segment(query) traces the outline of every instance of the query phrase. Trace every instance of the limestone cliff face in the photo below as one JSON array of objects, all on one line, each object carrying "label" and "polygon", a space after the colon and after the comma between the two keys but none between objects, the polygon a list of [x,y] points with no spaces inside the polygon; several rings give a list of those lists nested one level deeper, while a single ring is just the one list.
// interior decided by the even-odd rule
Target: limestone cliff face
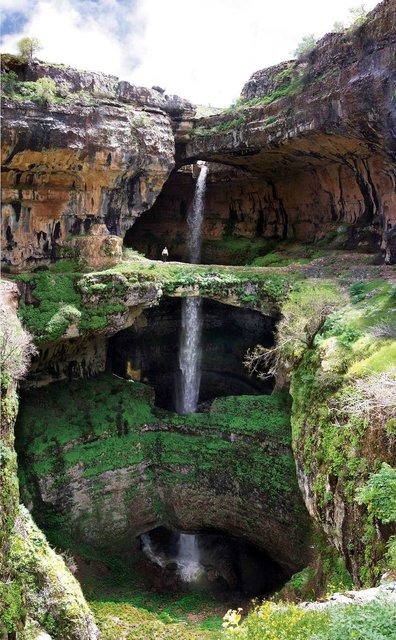
[{"label": "limestone cliff face", "polygon": [[8,324],[1,323],[2,343],[1,408],[0,433],[1,437],[0,484],[0,634],[4,637],[25,637],[24,630],[28,629],[29,637],[51,637],[58,640],[68,637],[72,640],[98,640],[100,634],[77,581],[66,567],[64,561],[50,547],[45,537],[37,528],[28,512],[19,503],[16,456],[14,448],[14,426],[18,408],[18,397],[16,393],[18,378],[23,372],[23,367],[19,367],[19,374],[7,357],[11,352],[15,361],[28,357],[27,343],[21,339],[22,328],[16,314],[18,291],[14,285],[2,282],[0,287],[1,313],[7,316]]},{"label": "limestone cliff face", "polygon": [[62,255],[61,248],[69,236],[87,233],[93,223],[104,223],[111,233],[121,235],[133,224],[134,219],[153,204],[174,165],[174,130],[182,112],[191,107],[176,97],[165,98],[158,91],[135,87],[113,77],[32,63],[18,72],[23,80],[32,81],[42,77],[51,77],[59,87],[67,84],[69,98],[41,106],[30,100],[4,98],[2,151],[3,161],[3,259],[14,267],[25,268]]},{"label": "limestone cliff face", "polygon": [[[385,0],[368,17],[364,25],[340,34],[329,34],[320,41],[313,51],[300,60],[280,65],[255,73],[243,89],[241,102],[233,110],[195,121],[189,140],[184,136],[178,143],[179,162],[191,162],[198,158],[240,167],[257,176],[256,201],[260,202],[256,210],[262,214],[264,231],[272,233],[274,215],[281,213],[275,235],[314,241],[326,225],[342,222],[367,229],[389,262],[395,259],[396,202],[394,189],[396,148],[396,107],[395,90],[396,68],[395,48],[396,40],[396,4],[394,0]],[[242,198],[243,211],[249,214],[249,205],[245,194]],[[246,192],[250,191],[247,177]]]},{"label": "limestone cliff face", "polygon": [[163,96],[159,91],[136,87],[113,77],[43,64],[22,65],[6,58],[5,67],[17,69],[20,80],[31,81],[51,77],[62,91],[66,85],[70,96],[42,107],[30,100],[5,98],[3,109],[4,178],[3,259],[15,268],[25,269],[61,256],[66,238],[86,233],[93,223],[104,223],[111,233],[122,236],[129,230],[133,247],[134,222],[141,214],[159,216],[163,224],[168,215],[167,203],[177,185],[175,208],[182,213],[170,218],[169,236],[183,236],[185,210],[191,201],[191,186],[182,175],[172,179],[164,202],[155,203],[172,169],[199,159],[234,166],[234,170],[213,169],[209,196],[210,213],[203,232],[213,240],[231,231],[234,237],[286,238],[312,242],[345,224],[349,231],[345,248],[361,246],[380,252],[387,262],[395,262],[395,214],[396,102],[395,94],[396,0],[384,0],[360,27],[324,37],[309,55],[254,73],[242,90],[241,101],[236,107],[210,117],[195,119],[193,106],[174,96]]},{"label": "limestone cliff face", "polygon": [[[63,535],[117,552],[130,550],[135,536],[161,525],[189,531],[218,530],[246,539],[266,551],[289,572],[302,567],[309,557],[309,524],[298,488],[290,445],[291,434],[286,396],[249,398],[218,398],[209,413],[181,416],[153,408],[153,391],[147,386],[103,373],[94,379],[48,385],[40,394],[30,392],[24,396],[17,429],[19,441],[28,474],[25,496],[39,517],[43,508],[59,514],[63,523]],[[49,431],[46,426],[48,411],[54,417]],[[47,409],[42,410],[43,398]],[[242,410],[243,420],[237,417]]]}]

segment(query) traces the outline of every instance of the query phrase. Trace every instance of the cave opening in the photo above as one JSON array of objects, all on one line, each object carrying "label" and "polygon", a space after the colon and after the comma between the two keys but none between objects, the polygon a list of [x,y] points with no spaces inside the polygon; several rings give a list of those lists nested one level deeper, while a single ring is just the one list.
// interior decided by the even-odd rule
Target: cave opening
[{"label": "cave opening", "polygon": [[175,592],[192,590],[209,592],[215,599],[240,602],[242,598],[262,597],[270,594],[284,585],[291,576],[289,572],[265,552],[247,541],[216,530],[189,532],[168,529],[162,525],[138,537],[139,546],[144,558],[141,568],[153,590],[160,592],[165,590]]},{"label": "cave opening", "polygon": [[[235,307],[204,298],[202,306],[201,371],[200,391],[198,401],[198,411],[205,411],[214,398],[221,396],[250,395],[262,395],[271,393],[274,383],[271,378],[263,381],[249,375],[242,362],[248,349],[258,344],[269,346],[273,345],[276,319],[249,309]],[[108,367],[118,376],[150,384],[155,389],[155,403],[158,407],[173,411],[177,410],[177,391],[180,373],[179,364],[179,348],[181,325],[181,298],[163,298],[159,305],[145,310],[132,326],[119,332],[109,340]]]},{"label": "cave opening", "polygon": [[[201,264],[222,264],[227,265],[250,264],[257,257],[263,255],[272,249],[276,241],[283,238],[284,228],[278,230],[278,214],[266,203],[267,199],[258,195],[261,187],[262,177],[238,167],[217,163],[207,162],[208,172],[205,193],[205,206],[201,232]],[[171,173],[153,206],[136,219],[124,236],[124,247],[134,250],[152,260],[160,260],[163,247],[168,247],[170,261],[189,262],[188,253],[188,216],[193,204],[202,161],[195,164],[185,165]],[[274,215],[277,221],[273,222]]]}]

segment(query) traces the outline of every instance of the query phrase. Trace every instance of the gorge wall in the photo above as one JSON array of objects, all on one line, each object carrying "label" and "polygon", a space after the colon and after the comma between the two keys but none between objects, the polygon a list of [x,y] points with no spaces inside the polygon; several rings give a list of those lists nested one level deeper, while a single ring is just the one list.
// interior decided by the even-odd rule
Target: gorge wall
[{"label": "gorge wall", "polygon": [[[4,56],[2,68],[18,71],[20,93],[4,99],[3,154],[4,187],[3,260],[18,270],[46,263],[68,253],[71,237],[87,233],[93,224],[105,225],[109,232],[123,237],[129,229],[129,243],[134,246],[133,222],[142,215],[148,226],[140,232],[153,231],[152,224],[158,217],[171,223],[168,233],[180,256],[186,210],[190,203],[192,183],[187,172],[177,173],[166,183],[172,170],[200,159],[227,166],[212,168],[209,183],[208,215],[204,227],[204,237],[211,242],[224,236],[278,238],[312,242],[343,225],[344,246],[369,248],[390,262],[394,262],[395,184],[395,0],[386,0],[370,13],[363,25],[338,34],[329,34],[305,57],[255,73],[243,89],[241,98],[234,107],[207,118],[194,118],[194,107],[179,98],[120,82],[116,78],[37,63],[22,65],[10,56]],[[52,78],[61,90],[57,100],[43,106],[26,98],[26,85],[44,76]],[[97,246],[105,241],[106,228],[101,226]]]},{"label": "gorge wall", "polygon": [[[393,406],[379,414],[353,414],[344,409],[349,397],[375,400],[383,376],[393,381],[395,356],[395,276],[388,264],[396,261],[396,129],[396,2],[384,0],[359,27],[324,37],[306,57],[255,73],[245,86],[237,104],[219,114],[199,119],[189,102],[107,76],[3,56],[3,70],[19,74],[14,93],[3,98],[3,261],[22,325],[30,331],[38,348],[23,389],[17,432],[23,499],[43,526],[55,524],[65,546],[74,538],[112,551],[127,550],[133,538],[159,525],[188,531],[217,530],[245,538],[267,552],[290,574],[311,561],[312,525],[305,508],[343,558],[356,583],[372,584],[379,579],[394,528],[365,504],[357,503],[355,490],[396,460]],[[214,328],[227,327],[206,361],[216,375],[227,366],[235,375],[236,353],[226,352],[226,334],[235,319],[233,343],[254,346],[252,341],[270,345],[287,322],[286,346],[273,395],[216,399],[209,412],[182,417],[154,406],[151,388],[110,375],[128,373],[135,377],[136,344],[153,341],[155,347],[142,349],[146,363],[154,356],[167,326],[174,357],[177,346],[177,325],[172,314],[182,296],[203,296]],[[158,259],[163,245],[169,245],[171,258],[185,259],[187,212],[193,197],[198,159],[209,164],[203,240],[203,265],[158,264],[138,257],[122,257],[122,244]],[[23,508],[19,515],[12,433],[17,407],[12,380],[10,414],[4,413],[3,432],[8,452],[4,484],[9,508],[4,522],[9,536],[15,522],[24,540],[40,537]],[[284,267],[241,266],[267,254],[279,245],[301,244],[303,261]],[[42,77],[52,78],[58,88],[53,101],[39,102],[34,87]],[[87,640],[97,634],[78,588],[81,616],[70,637],[79,637],[79,624],[88,625]],[[173,365],[166,349],[158,355],[163,383]],[[330,250],[311,261],[303,258],[308,244]],[[244,390],[268,391],[263,382],[245,382]],[[9,544],[0,538],[0,548],[6,557]],[[291,380],[292,406],[287,392]]]}]

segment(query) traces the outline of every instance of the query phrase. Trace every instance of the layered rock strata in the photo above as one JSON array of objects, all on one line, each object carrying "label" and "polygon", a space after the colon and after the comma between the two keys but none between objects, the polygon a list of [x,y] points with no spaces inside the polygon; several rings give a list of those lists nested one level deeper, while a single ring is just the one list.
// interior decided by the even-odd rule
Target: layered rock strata
[{"label": "layered rock strata", "polygon": [[264,219],[264,228],[270,228],[276,211],[282,211],[276,235],[314,241],[320,228],[332,223],[344,223],[366,228],[376,240],[388,262],[395,260],[395,239],[396,205],[394,189],[396,148],[396,106],[395,91],[396,69],[396,5],[394,0],[386,0],[369,14],[364,24],[341,33],[326,35],[312,51],[300,59],[255,73],[243,89],[240,103],[229,111],[195,121],[193,130],[188,140],[184,136],[177,145],[180,164],[202,159],[240,167],[260,177],[261,185],[257,190]]},{"label": "layered rock strata", "polygon": [[[309,557],[309,525],[299,493],[290,446],[291,437],[287,395],[217,399],[210,413],[181,416],[154,409],[152,390],[146,385],[104,374],[93,379],[49,386],[42,391],[39,399],[34,391],[24,395],[17,430],[22,464],[27,474],[25,498],[45,525],[49,513],[57,513],[64,537],[106,548],[114,553],[127,552],[133,547],[134,537],[161,525],[184,531],[218,530],[247,540],[266,552],[289,573],[303,566]],[[51,429],[46,428],[47,415],[51,415]]]},{"label": "layered rock strata", "polygon": [[3,169],[3,259],[15,268],[27,268],[61,256],[66,240],[73,236],[87,233],[94,223],[103,223],[112,234],[121,235],[133,224],[134,219],[153,204],[174,165],[174,131],[183,112],[187,110],[191,115],[191,105],[174,96],[165,97],[157,91],[136,87],[113,77],[76,71],[72,69],[34,63],[21,66],[8,57],[4,63],[8,69],[17,69],[21,80],[32,82],[44,77],[52,78],[57,87],[67,87],[67,97],[44,104],[10,97],[4,98],[2,147]]}]

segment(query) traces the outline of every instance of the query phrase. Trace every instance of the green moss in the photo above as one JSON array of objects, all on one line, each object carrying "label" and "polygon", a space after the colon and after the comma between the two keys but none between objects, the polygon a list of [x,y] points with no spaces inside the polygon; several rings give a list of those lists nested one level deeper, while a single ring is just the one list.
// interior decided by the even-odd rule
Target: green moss
[{"label": "green moss", "polygon": [[13,607],[16,612],[19,606],[19,617],[21,617],[21,609],[19,605],[19,595],[18,582],[23,586],[23,594],[24,606],[30,617],[34,620],[54,638],[61,640],[68,637],[77,637],[85,631],[92,623],[92,617],[85,601],[79,585],[73,576],[67,569],[63,561],[49,546],[44,536],[35,525],[25,507],[20,507],[15,523],[13,533],[10,539],[10,562],[15,583],[13,590]]},{"label": "green moss", "polygon": [[[95,477],[108,470],[120,469],[152,459],[164,469],[173,468],[167,480],[173,483],[196,481],[202,473],[218,473],[220,468],[230,476],[266,489],[271,500],[276,501],[279,493],[292,494],[296,486],[293,458],[287,448],[290,443],[290,428],[288,398],[285,394],[260,397],[243,396],[216,400],[210,414],[197,414],[182,416],[153,409],[151,390],[144,385],[105,374],[94,379],[73,384],[71,388],[61,383],[42,390],[40,396],[32,392],[25,395],[17,425],[20,444],[29,460],[28,475],[40,476],[59,472],[58,464],[61,456],[63,473],[76,464],[83,464],[85,477]],[[269,438],[286,449],[275,456],[256,447],[242,437],[251,435],[264,439]],[[157,425],[160,421],[174,426],[173,432],[157,429],[146,431],[147,425]],[[239,434],[240,440],[236,446],[229,438],[225,439],[218,432]],[[186,427],[191,430],[191,436],[184,432]],[[48,410],[51,414],[51,420],[48,424]]]},{"label": "green moss", "polygon": [[[293,447],[308,477],[314,478],[313,485],[319,517],[325,519],[334,499],[334,486],[351,516],[345,535],[351,544],[351,550],[345,549],[346,556],[350,553],[354,563],[358,568],[361,583],[369,585],[377,578],[384,560],[384,547],[375,536],[370,536],[370,516],[367,512],[357,513],[354,504],[356,487],[365,483],[370,473],[377,473],[382,463],[390,460],[389,432],[386,428],[387,420],[380,420],[366,411],[358,411],[359,405],[365,399],[355,381],[358,376],[365,376],[370,385],[370,376],[387,370],[395,364],[395,342],[377,335],[377,328],[385,310],[392,308],[392,294],[390,285],[382,280],[369,283],[359,283],[359,287],[352,288],[352,305],[347,304],[339,311],[330,316],[311,348],[306,351],[298,368],[293,375],[291,394],[293,398],[292,419]],[[374,449],[368,446],[374,428],[379,429],[382,446]],[[365,548],[359,543],[362,536],[367,542]],[[359,300],[353,299],[359,294]]]},{"label": "green moss", "polygon": [[171,295],[182,288],[187,296],[197,286],[201,295],[215,298],[233,296],[243,304],[258,309],[271,312],[286,295],[295,276],[269,270],[264,273],[248,268],[207,267],[199,265],[165,265],[147,262],[127,262],[106,271],[88,274],[44,272],[11,276],[15,280],[24,283],[27,291],[20,302],[18,313],[24,325],[33,335],[36,343],[40,343],[57,340],[63,336],[70,325],[76,323],[82,336],[108,328],[116,317],[128,311],[128,300],[132,297],[136,299],[143,298],[148,294],[154,297],[160,290]]}]

